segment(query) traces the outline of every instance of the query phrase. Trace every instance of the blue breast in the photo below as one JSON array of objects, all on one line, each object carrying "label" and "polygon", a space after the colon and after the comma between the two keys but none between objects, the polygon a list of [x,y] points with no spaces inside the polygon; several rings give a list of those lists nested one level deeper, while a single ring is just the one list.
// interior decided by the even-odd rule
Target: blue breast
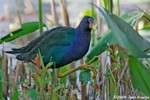
[{"label": "blue breast", "polygon": [[67,47],[63,57],[62,58],[61,60],[60,58],[60,65],[64,65],[73,61],[79,60],[80,59],[84,57],[82,56],[86,56],[85,55],[88,51],[90,45],[91,35],[90,33],[85,34],[87,33],[82,34],[82,32],[80,35],[76,35],[74,38],[74,41],[71,46]]}]

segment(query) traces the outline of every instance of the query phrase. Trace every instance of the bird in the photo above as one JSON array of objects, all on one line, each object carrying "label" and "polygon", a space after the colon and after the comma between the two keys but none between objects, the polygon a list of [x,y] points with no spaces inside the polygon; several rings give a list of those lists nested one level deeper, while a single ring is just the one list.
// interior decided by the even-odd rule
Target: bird
[{"label": "bird", "polygon": [[92,17],[88,16],[84,16],[77,27],[76,28],[70,27],[60,26],[62,27],[56,27],[46,31],[41,35],[38,37],[34,39],[25,46],[20,48],[12,48],[12,50],[10,51],[6,51],[6,53],[15,54],[17,59],[26,62],[30,62],[35,63],[33,62],[36,57],[38,53],[38,51],[40,51],[44,65],[46,65],[50,62],[53,62],[53,65],[49,68],[59,68],[70,63],[74,61],[76,61],[84,57],[88,51],[90,46],[91,36],[91,31],[93,28],[94,24],[94,20]]}]

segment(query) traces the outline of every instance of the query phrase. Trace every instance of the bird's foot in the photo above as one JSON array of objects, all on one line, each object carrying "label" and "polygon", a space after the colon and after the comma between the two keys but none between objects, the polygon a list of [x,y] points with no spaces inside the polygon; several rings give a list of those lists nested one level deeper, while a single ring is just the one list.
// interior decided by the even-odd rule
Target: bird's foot
[{"label": "bird's foot", "polygon": [[100,56],[94,56],[91,60],[87,62],[88,66],[90,64],[96,59],[100,58]]},{"label": "bird's foot", "polygon": [[98,72],[97,72],[96,68],[92,65],[84,64],[84,66],[83,64],[81,68],[84,69],[91,70],[93,73],[93,79],[95,79],[97,75]]},{"label": "bird's foot", "polygon": [[97,71],[95,67],[91,65],[86,64],[82,64],[84,65],[81,65],[78,67],[72,69],[64,73],[61,73],[59,68],[58,70],[57,75],[58,78],[62,78],[66,76],[71,74],[72,73],[76,71],[85,69],[90,70],[93,72],[93,79],[95,79],[97,75]]}]

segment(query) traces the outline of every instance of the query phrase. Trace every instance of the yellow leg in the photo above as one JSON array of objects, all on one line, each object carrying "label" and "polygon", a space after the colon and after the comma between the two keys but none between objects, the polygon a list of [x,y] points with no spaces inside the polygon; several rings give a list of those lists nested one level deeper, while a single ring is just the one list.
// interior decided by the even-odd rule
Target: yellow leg
[{"label": "yellow leg", "polygon": [[100,56],[95,56],[88,62],[86,63],[89,64],[96,59],[100,58]]},{"label": "yellow leg", "polygon": [[87,63],[76,68],[74,68],[64,73],[62,73],[60,72],[60,68],[58,69],[57,76],[58,78],[62,78],[68,75],[69,75],[74,72],[80,70],[87,69],[92,71],[93,73],[93,79],[95,79],[97,74],[97,71],[95,67],[89,64],[92,62],[92,61],[100,57],[101,56],[96,56],[94,57],[88,62]]},{"label": "yellow leg", "polygon": [[93,73],[93,78],[96,78],[97,72],[94,66],[85,64],[83,65],[82,65],[78,67],[72,69],[64,73],[62,73],[60,72],[60,68],[58,69],[57,76],[58,78],[62,78],[68,75],[69,75],[74,72],[80,70],[87,69],[92,71]]}]

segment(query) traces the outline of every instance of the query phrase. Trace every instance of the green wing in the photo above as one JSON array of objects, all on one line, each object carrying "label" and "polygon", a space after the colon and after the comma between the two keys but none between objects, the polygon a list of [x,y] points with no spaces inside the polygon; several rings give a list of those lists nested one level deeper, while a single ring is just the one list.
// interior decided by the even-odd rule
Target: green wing
[{"label": "green wing", "polygon": [[75,33],[74,35],[75,31],[76,30],[70,27],[57,27],[59,28],[55,28],[51,30],[45,32],[44,34],[30,42],[27,46],[19,49],[17,50],[21,50],[20,55],[17,56],[17,59],[28,61],[29,61],[34,58],[35,58],[36,54],[37,54],[38,50],[44,50],[42,49],[46,48],[45,51],[47,48],[51,48],[50,49],[54,46],[61,46],[59,47],[69,45],[72,43]]},{"label": "green wing", "polygon": [[46,47],[55,46],[57,45],[60,46],[70,45],[73,40],[74,34],[74,29],[69,27],[65,28],[67,27],[61,27],[57,29],[56,27],[56,29],[51,31],[46,34],[48,35],[42,36],[43,38],[39,41],[37,43],[34,47],[33,49],[32,47],[32,51],[39,49],[40,49],[46,46]]}]

